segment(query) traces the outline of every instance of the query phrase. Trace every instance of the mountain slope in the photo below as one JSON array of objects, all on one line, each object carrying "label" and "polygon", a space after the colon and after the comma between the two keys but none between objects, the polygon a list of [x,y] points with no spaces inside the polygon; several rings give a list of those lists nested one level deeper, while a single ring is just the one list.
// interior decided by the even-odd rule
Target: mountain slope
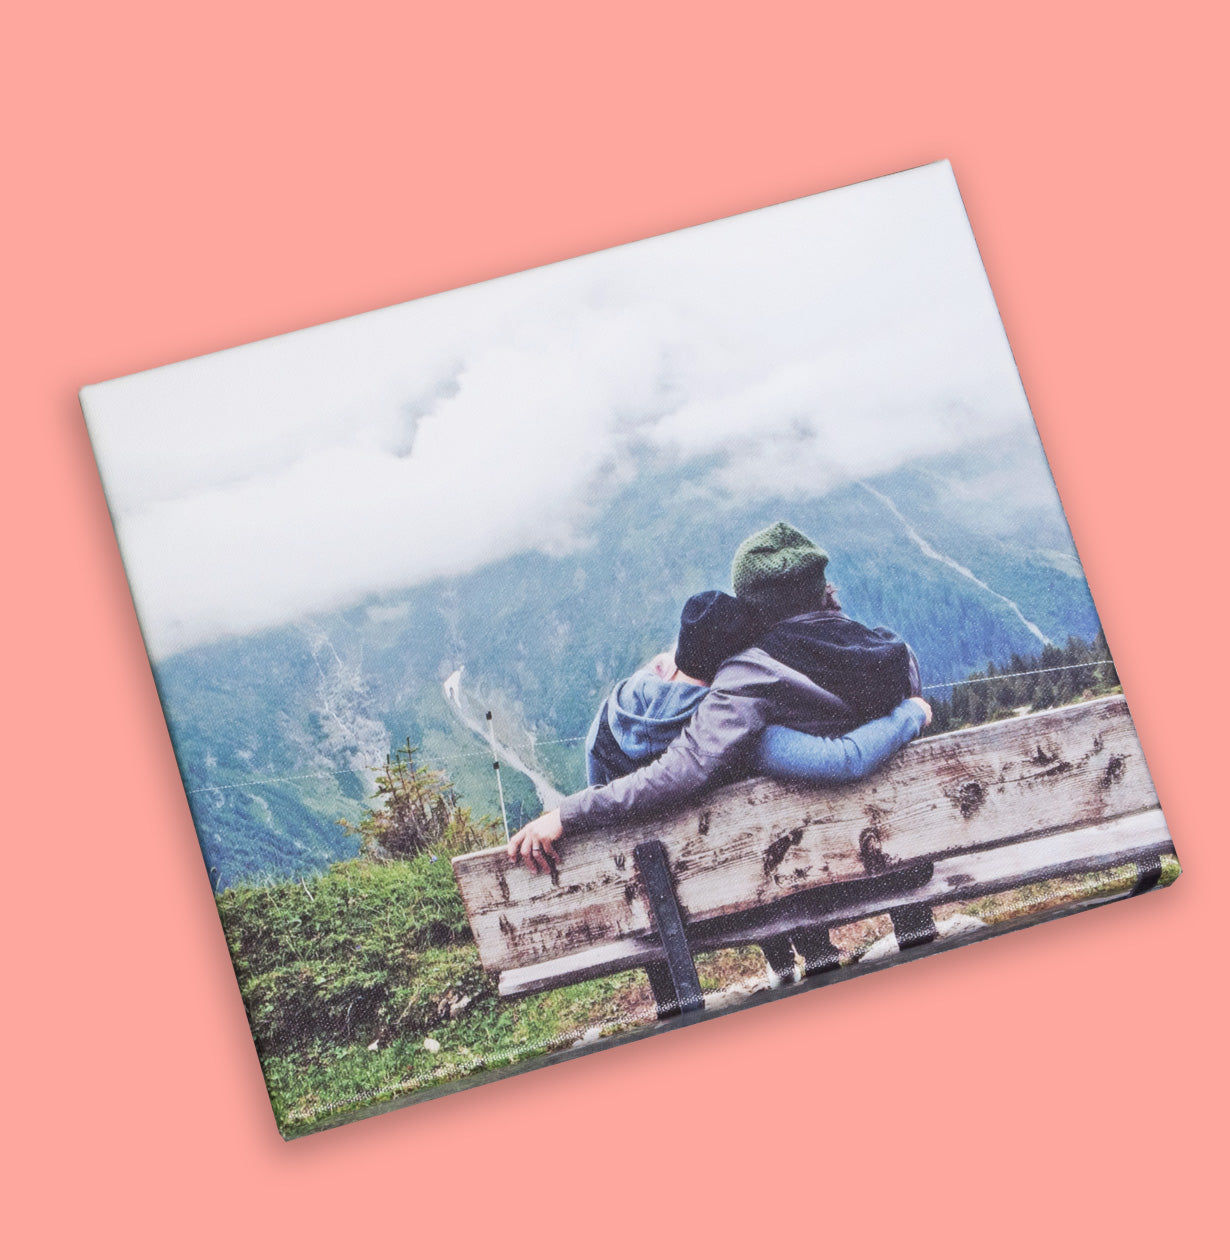
[{"label": "mountain slope", "polygon": [[[1021,441],[913,465],[809,499],[739,498],[720,482],[711,463],[668,469],[642,467],[635,478],[601,487],[581,545],[565,555],[521,554],[463,575],[382,596],[301,624],[194,649],[157,663],[156,672],[204,852],[216,885],[314,870],[354,850],[336,820],[356,817],[372,787],[371,768],[409,737],[424,762],[449,774],[463,800],[479,814],[499,814],[490,749],[443,695],[443,681],[462,666],[470,711],[494,710],[500,740],[565,793],[584,784],[583,736],[609,686],[673,640],[682,601],[695,590],[728,586],[730,558],[740,540],[780,515],[824,544],[845,610],[861,622],[893,626],[915,646],[926,684],[940,685],[1073,634],[1090,639],[1099,625],[1053,490],[1038,484],[1036,443]],[[504,767],[510,827],[537,813],[540,801],[528,777]]]}]

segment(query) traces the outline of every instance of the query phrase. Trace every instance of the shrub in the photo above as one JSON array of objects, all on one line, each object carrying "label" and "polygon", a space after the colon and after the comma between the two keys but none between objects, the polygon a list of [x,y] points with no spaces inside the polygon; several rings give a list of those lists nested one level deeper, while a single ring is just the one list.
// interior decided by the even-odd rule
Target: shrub
[{"label": "shrub", "polygon": [[356,825],[343,818],[338,822],[350,834],[358,836],[361,852],[374,859],[409,858],[435,850],[454,853],[495,843],[487,820],[475,820],[468,809],[460,804],[451,782],[443,774],[415,764],[416,748],[409,741],[392,756],[387,756],[376,780],[377,789],[373,796],[380,804],[367,808]]}]

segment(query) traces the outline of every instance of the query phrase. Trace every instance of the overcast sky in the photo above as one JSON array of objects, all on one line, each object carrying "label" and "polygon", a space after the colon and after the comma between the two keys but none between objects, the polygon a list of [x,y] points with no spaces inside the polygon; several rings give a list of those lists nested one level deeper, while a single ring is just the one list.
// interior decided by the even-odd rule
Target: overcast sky
[{"label": "overcast sky", "polygon": [[612,479],[632,469],[636,451],[725,457],[717,474],[738,494],[817,491],[1032,423],[950,168],[940,163],[91,387],[83,392],[87,419],[148,646],[156,658],[224,635],[253,631],[538,547],[557,552],[585,545],[585,518]]}]

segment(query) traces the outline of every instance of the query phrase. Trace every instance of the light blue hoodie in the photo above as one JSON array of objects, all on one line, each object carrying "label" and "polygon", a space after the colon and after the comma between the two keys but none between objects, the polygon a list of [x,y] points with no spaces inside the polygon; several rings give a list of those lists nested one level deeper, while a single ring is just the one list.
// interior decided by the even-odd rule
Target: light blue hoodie
[{"label": "light blue hoodie", "polygon": [[657,759],[682,731],[709,689],[702,685],[665,680],[645,668],[618,683],[596,714],[586,739],[587,778],[590,785],[606,783]]}]

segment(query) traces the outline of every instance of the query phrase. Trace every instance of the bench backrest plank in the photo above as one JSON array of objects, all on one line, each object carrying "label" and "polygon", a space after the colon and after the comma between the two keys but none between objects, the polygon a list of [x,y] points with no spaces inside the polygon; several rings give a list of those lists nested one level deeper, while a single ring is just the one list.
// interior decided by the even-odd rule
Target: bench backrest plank
[{"label": "bench backrest plank", "polygon": [[452,862],[484,966],[493,971],[522,966],[649,932],[648,909],[633,872],[632,850],[643,839],[660,839],[666,848],[679,901],[690,924],[761,906],[802,890],[882,872],[899,862],[1001,844],[1021,837],[1066,831],[1157,806],[1157,799],[1123,698],[1113,697],[917,741],[880,772],[861,783],[814,789],[759,778],[733,784],[646,822],[605,829],[562,841],[560,870],[550,879],[509,865],[501,848],[463,855]]}]

